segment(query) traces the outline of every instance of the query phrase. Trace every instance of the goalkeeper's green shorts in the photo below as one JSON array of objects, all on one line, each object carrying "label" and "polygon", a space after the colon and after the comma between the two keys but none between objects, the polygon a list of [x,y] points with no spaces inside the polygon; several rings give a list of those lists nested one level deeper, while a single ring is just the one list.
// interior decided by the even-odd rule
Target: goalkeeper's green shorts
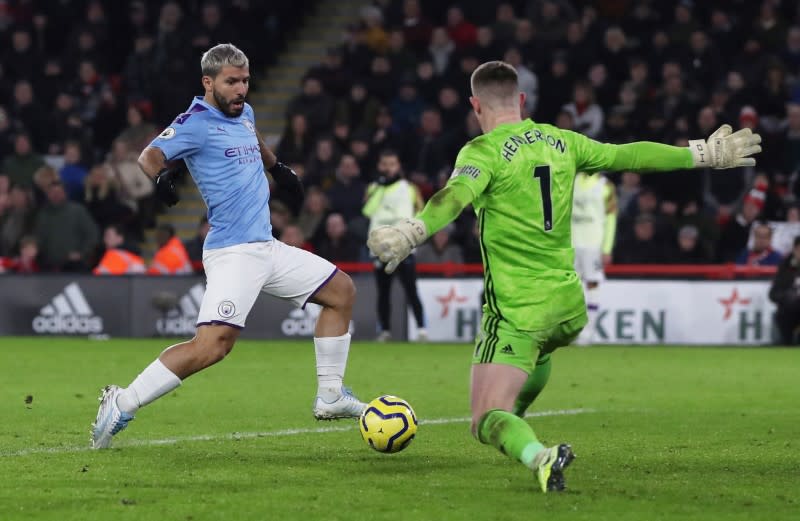
[{"label": "goalkeeper's green shorts", "polygon": [[510,365],[521,369],[529,374],[533,371],[537,359],[540,355],[549,353],[560,347],[566,346],[573,342],[587,323],[588,319],[585,312],[576,317],[558,324],[550,328],[538,331],[521,331],[516,329],[507,322],[486,310],[482,319],[481,330],[477,338],[472,363],[476,364],[493,363]]}]

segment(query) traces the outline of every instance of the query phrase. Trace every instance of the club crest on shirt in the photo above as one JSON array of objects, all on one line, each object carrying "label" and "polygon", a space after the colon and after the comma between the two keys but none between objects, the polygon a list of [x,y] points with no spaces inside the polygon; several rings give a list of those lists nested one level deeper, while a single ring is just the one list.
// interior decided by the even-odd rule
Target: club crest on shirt
[{"label": "club crest on shirt", "polygon": [[160,139],[166,139],[164,140],[170,139],[174,137],[176,133],[176,130],[172,127],[167,127],[159,136]]},{"label": "club crest on shirt", "polygon": [[245,119],[245,120],[242,121],[242,124],[249,130],[253,133],[255,133],[255,128],[253,124],[250,120]]},{"label": "club crest on shirt", "polygon": [[218,307],[218,314],[223,318],[228,318],[232,317],[235,313],[236,309],[234,304],[229,300],[225,300],[220,303]]}]

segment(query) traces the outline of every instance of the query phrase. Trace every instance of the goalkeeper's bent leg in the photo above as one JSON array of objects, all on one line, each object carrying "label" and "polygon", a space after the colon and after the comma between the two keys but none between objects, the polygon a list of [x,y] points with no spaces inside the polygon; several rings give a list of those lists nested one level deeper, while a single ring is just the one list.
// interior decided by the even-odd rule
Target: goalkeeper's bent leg
[{"label": "goalkeeper's bent leg", "polygon": [[532,469],[536,466],[534,462],[536,455],[546,447],[539,441],[530,425],[522,419],[509,412],[499,409],[493,409],[486,412],[481,418],[477,427],[477,439],[483,443],[494,446],[504,454],[520,462],[527,467]]},{"label": "goalkeeper's bent leg", "polygon": [[549,379],[551,371],[551,353],[540,353],[533,371],[528,378],[516,399],[512,413],[521,418],[523,417],[530,406],[543,390]]}]

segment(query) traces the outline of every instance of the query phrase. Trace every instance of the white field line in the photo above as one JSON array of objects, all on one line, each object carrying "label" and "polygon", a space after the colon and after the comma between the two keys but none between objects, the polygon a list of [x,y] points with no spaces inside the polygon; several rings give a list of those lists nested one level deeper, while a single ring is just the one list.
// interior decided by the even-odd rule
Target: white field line
[{"label": "white field line", "polygon": [[[160,439],[122,440],[114,444],[114,448],[160,446],[188,442],[234,440],[302,435],[307,434],[321,434],[333,432],[344,432],[354,430],[355,424],[314,428],[301,428],[259,432],[242,432],[227,434],[184,436]],[[0,457],[7,457],[24,456],[36,454],[56,454],[85,452],[93,450],[88,446],[76,446],[42,447],[0,452]],[[582,408],[533,412],[525,415],[529,417],[567,416],[597,412],[593,409]],[[420,425],[436,425],[460,423],[468,423],[472,419],[468,417],[452,417],[448,418],[440,418],[424,419],[419,421]]]}]

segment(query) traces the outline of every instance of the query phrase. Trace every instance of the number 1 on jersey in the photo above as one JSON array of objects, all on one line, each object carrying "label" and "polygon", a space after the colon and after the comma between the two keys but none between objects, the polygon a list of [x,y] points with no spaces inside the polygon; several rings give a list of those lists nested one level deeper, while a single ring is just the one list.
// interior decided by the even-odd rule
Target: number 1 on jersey
[{"label": "number 1 on jersey", "polygon": [[544,231],[548,231],[552,230],[552,204],[551,193],[550,170],[550,165],[540,165],[533,168],[533,177],[539,179],[542,198],[542,202],[544,221]]}]

